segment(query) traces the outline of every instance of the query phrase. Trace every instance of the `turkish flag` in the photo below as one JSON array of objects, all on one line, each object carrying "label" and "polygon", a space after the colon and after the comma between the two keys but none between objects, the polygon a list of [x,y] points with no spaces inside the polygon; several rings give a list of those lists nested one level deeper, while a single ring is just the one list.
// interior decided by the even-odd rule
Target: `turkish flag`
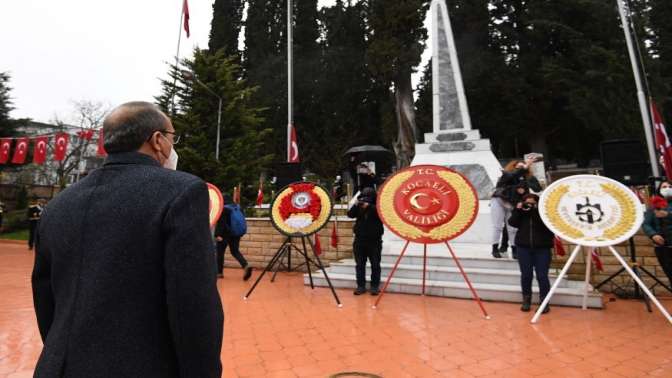
[{"label": "turkish flag", "polygon": [[314,246],[314,252],[316,256],[320,256],[322,252],[320,240],[318,234],[315,234],[314,241],[315,239]]},{"label": "turkish flag", "polygon": [[77,134],[80,139],[89,141],[92,139],[93,135],[93,130],[84,130],[77,132]]},{"label": "turkish flag", "polygon": [[598,250],[594,248],[593,250],[592,248],[591,254],[592,260],[594,264],[596,269],[599,271],[603,271],[603,265],[599,255]]},{"label": "turkish flag", "polygon": [[25,162],[28,150],[29,139],[26,137],[21,138],[17,138],[17,140],[12,161],[13,164],[22,164]]},{"label": "turkish flag", "polygon": [[553,241],[554,243],[554,247],[555,251],[558,256],[565,256],[566,252],[561,240],[558,236],[555,236]]},{"label": "turkish flag", "polygon": [[287,163],[297,163],[300,161],[299,157],[299,153],[297,140],[295,128],[293,124],[288,124],[287,155]]},{"label": "turkish flag", "polygon": [[33,162],[36,164],[42,164],[46,161],[46,157],[48,138],[47,136],[41,136],[34,139],[34,151],[33,155],[34,159]]},{"label": "turkish flag", "polygon": [[337,248],[338,244],[338,237],[337,233],[336,222],[334,221],[333,223],[331,237],[331,245],[333,248]]},{"label": "turkish flag", "polygon": [[263,193],[262,185],[261,181],[260,181],[256,203],[258,207],[261,207],[263,203],[264,194]]},{"label": "turkish flag", "polygon": [[188,5],[188,1],[184,0],[183,3],[183,8],[182,10],[184,22],[184,29],[188,39],[190,36],[190,32],[189,21],[190,17]]},{"label": "turkish flag", "polygon": [[107,154],[104,147],[104,138],[103,129],[101,128],[99,132],[98,140],[97,155],[100,156],[106,156]]},{"label": "turkish flag", "polygon": [[69,136],[67,133],[60,133],[56,135],[55,139],[54,160],[58,161],[62,161],[65,159],[66,155]]},{"label": "turkish flag", "polygon": [[655,143],[662,157],[662,161],[665,172],[668,179],[672,179],[672,145],[667,134],[665,125],[655,103],[651,99],[651,111],[654,125],[655,135]]},{"label": "turkish flag", "polygon": [[13,139],[7,138],[2,138],[4,139],[0,139],[0,164],[5,164],[7,163],[9,159],[12,140]]}]

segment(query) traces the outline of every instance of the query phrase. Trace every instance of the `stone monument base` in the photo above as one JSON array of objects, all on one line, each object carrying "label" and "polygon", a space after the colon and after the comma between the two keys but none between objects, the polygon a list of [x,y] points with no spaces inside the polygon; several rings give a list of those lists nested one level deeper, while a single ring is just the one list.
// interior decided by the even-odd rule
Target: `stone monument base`
[{"label": "stone monument base", "polygon": [[[416,144],[416,155],[411,165],[431,164],[449,167],[465,175],[476,189],[480,200],[478,217],[470,229],[458,238],[454,242],[467,243],[490,244],[491,226],[489,200],[499,177],[501,173],[501,165],[492,152],[489,139],[482,139],[478,130],[458,130],[438,133],[431,133],[425,134],[425,144]],[[384,234],[389,237],[389,233]]]}]

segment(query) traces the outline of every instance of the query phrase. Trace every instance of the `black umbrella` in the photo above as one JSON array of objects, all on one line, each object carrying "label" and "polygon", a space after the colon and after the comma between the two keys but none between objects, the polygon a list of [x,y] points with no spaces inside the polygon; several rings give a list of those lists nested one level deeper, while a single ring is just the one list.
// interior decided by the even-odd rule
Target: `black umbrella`
[{"label": "black umbrella", "polygon": [[381,146],[377,145],[363,145],[361,146],[356,146],[351,148],[344,153],[344,155],[348,155],[358,153],[362,153],[369,154],[367,153],[375,154],[382,153],[391,154],[392,152],[385,148]]}]

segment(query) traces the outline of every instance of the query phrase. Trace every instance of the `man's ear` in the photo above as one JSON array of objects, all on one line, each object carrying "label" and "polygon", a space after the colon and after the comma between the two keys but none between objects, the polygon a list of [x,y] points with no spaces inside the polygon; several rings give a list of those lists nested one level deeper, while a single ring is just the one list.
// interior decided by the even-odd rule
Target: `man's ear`
[{"label": "man's ear", "polygon": [[149,144],[151,149],[156,152],[160,152],[161,150],[161,146],[159,140],[160,136],[160,132],[156,131],[151,135],[151,136],[148,141]]}]

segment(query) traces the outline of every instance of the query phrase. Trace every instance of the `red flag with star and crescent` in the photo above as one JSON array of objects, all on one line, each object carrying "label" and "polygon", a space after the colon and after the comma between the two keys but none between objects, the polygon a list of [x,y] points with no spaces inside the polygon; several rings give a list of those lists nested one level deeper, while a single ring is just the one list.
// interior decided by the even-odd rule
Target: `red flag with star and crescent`
[{"label": "red flag with star and crescent", "polygon": [[190,16],[188,4],[187,0],[184,0],[183,3],[183,10],[182,8],[184,23],[184,29],[188,39],[190,36],[190,29],[189,22]]},{"label": "red flag with star and crescent", "polygon": [[13,164],[22,164],[25,162],[28,150],[28,146],[29,140],[26,136],[22,138],[17,138],[17,140],[12,161]]},{"label": "red flag with star and crescent", "polygon": [[261,207],[263,203],[264,196],[263,191],[263,185],[261,180],[260,179],[259,185],[257,197],[256,201],[256,205],[259,207]]},{"label": "red flag with star and crescent", "polygon": [[69,137],[68,133],[60,133],[56,135],[55,140],[54,156],[54,160],[58,161],[62,161],[65,159],[66,155]]},{"label": "red flag with star and crescent", "polygon": [[12,140],[11,138],[4,138],[0,139],[0,164],[6,164],[9,160],[11,146]]},{"label": "red flag with star and crescent", "polygon": [[666,129],[661,116],[655,103],[651,100],[650,106],[654,125],[655,135],[655,142],[660,154],[662,158],[662,164],[668,179],[672,179],[672,145],[666,131]]},{"label": "red flag with star and crescent", "polygon": [[102,127],[99,131],[98,141],[97,148],[97,155],[100,156],[106,156],[107,154],[104,147],[104,133]]},{"label": "red flag with star and crescent", "polygon": [[293,124],[288,124],[287,153],[287,163],[298,163],[300,162],[296,130]]},{"label": "red flag with star and crescent", "polygon": [[43,164],[46,160],[47,149],[48,137],[46,136],[41,136],[34,139],[34,143],[33,162],[38,165]]}]

